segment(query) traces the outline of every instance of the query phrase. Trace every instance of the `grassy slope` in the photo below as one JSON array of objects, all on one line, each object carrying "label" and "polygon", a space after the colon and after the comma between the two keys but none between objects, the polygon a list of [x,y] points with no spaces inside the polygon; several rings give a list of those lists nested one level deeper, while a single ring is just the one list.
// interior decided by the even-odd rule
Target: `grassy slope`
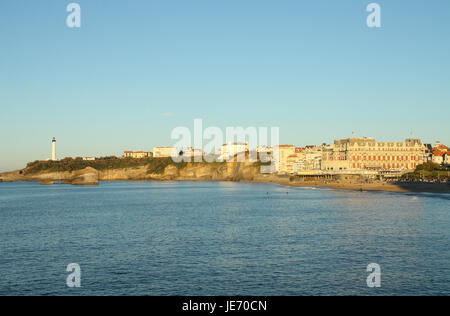
[{"label": "grassy slope", "polygon": [[405,180],[415,180],[417,181],[422,179],[431,180],[441,180],[447,178],[449,178],[450,174],[450,168],[436,164],[431,162],[426,163],[418,166],[414,172],[408,173],[401,177]]}]

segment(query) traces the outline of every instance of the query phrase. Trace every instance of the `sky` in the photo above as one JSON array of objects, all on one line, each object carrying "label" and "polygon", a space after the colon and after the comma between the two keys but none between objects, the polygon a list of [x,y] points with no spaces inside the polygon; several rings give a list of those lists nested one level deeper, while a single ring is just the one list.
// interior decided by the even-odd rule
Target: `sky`
[{"label": "sky", "polygon": [[[24,168],[27,162],[50,158],[51,138],[56,136],[58,158],[84,156],[120,156],[124,150],[151,150],[155,146],[174,145],[170,132],[179,125],[193,129],[193,119],[202,118],[204,126],[280,127],[280,143],[301,146],[332,142],[336,139],[359,136],[373,137],[381,141],[401,141],[410,137],[421,138],[424,143],[439,141],[450,145],[450,0],[420,1],[416,0],[376,1],[381,7],[381,28],[368,28],[366,6],[373,1],[299,0],[77,0],[43,0],[37,1],[1,0],[0,9],[0,171]],[[66,6],[75,1],[81,6],[81,28],[68,28]]]}]

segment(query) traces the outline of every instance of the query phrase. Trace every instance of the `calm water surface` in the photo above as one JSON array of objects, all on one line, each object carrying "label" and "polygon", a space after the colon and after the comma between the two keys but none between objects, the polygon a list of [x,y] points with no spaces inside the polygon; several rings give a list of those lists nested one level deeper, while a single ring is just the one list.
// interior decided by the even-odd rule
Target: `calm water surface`
[{"label": "calm water surface", "polygon": [[[34,183],[0,183],[0,295],[378,295],[450,295],[450,195],[348,192],[325,189],[288,188],[276,185],[214,182],[204,183],[103,182],[97,187],[80,187],[64,185],[44,186]],[[66,286],[66,266],[70,263],[79,263],[82,271],[82,287],[74,290]],[[380,264],[382,271],[382,288],[368,289],[366,266],[372,262]]]}]

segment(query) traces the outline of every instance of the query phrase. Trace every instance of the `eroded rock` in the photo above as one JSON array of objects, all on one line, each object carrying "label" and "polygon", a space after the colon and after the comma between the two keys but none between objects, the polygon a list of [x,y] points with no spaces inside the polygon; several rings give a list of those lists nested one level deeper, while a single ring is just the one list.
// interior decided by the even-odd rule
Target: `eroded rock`
[{"label": "eroded rock", "polygon": [[89,167],[86,168],[78,171],[74,171],[70,183],[73,185],[98,185],[99,181],[99,174],[97,170],[93,168]]}]

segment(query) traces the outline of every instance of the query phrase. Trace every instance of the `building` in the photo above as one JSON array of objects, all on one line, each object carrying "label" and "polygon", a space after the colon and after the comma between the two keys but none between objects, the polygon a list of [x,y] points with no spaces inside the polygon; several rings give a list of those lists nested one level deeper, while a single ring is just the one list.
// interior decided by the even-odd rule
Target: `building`
[{"label": "building", "polygon": [[173,157],[178,156],[179,152],[176,147],[154,147],[153,150],[153,156],[154,158]]},{"label": "building", "polygon": [[135,152],[131,151],[124,151],[124,157],[127,158],[137,158],[135,159],[149,158],[153,156],[152,152],[138,151]]},{"label": "building", "polygon": [[423,163],[425,148],[420,139],[407,139],[403,142],[378,142],[373,138],[350,138],[335,141],[333,145],[328,146],[323,149],[322,162],[321,170],[332,171],[342,171],[349,170],[353,171],[370,170],[411,170]]},{"label": "building", "polygon": [[271,146],[263,145],[259,145],[256,147],[256,151],[259,153],[263,152],[266,153],[270,153],[272,152],[272,148]]},{"label": "building", "polygon": [[432,157],[431,161],[434,163],[439,164],[445,164],[446,156],[448,156],[448,154],[449,148],[438,141],[432,149]]},{"label": "building", "polygon": [[287,172],[290,174],[297,174],[304,171],[317,171],[321,170],[322,154],[323,149],[325,145],[320,146],[308,146],[304,148],[295,148],[295,153],[290,155],[287,159]]},{"label": "building", "polygon": [[231,143],[231,142],[221,146],[218,153],[219,155],[219,160],[228,161],[235,156],[241,153],[249,152],[249,144],[248,142],[242,143]]},{"label": "building", "polygon": [[301,170],[302,171],[306,171],[321,170],[322,162],[322,157],[324,148],[323,144],[322,146],[307,147],[303,152],[304,156],[303,166]]},{"label": "building", "polygon": [[297,148],[291,145],[283,145],[275,148],[279,148],[279,168],[278,166],[279,173],[286,174],[297,174],[302,171],[312,171],[321,169],[321,165],[323,145],[321,146],[308,146],[304,148]]},{"label": "building", "polygon": [[52,142],[52,154],[51,159],[52,161],[56,161],[57,160],[56,155],[56,141],[55,137],[53,137]]},{"label": "building", "polygon": [[258,145],[256,149],[258,159],[259,159],[263,162],[267,162],[271,161],[272,157],[272,152],[273,150],[271,146],[262,145]]},{"label": "building", "polygon": [[83,157],[83,160],[86,161],[94,161],[97,159],[94,157]]},{"label": "building", "polygon": [[444,161],[445,157],[444,153],[440,152],[434,152],[432,158],[432,162],[439,165],[444,164]]},{"label": "building", "polygon": [[433,146],[430,144],[424,144],[424,149],[423,160],[424,164],[426,162],[430,162],[432,161],[433,151]]},{"label": "building", "polygon": [[446,155],[445,153],[444,165],[449,166],[450,166],[450,151],[447,151]]},{"label": "building", "polygon": [[449,149],[448,147],[442,144],[438,141],[436,141],[434,148],[433,146],[434,151],[435,149],[440,150],[445,150],[445,151]]},{"label": "building", "polygon": [[286,168],[286,172],[289,174],[295,174],[304,169],[304,159],[305,155],[303,153],[295,152],[295,153],[290,155],[287,157]]},{"label": "building", "polygon": [[263,153],[268,154],[266,155],[271,155],[272,151],[272,147],[270,146],[263,145],[259,145],[256,147],[256,151],[258,154]]},{"label": "building", "polygon": [[288,163],[292,163],[293,157],[289,156],[295,155],[295,151],[296,147],[292,145],[280,145],[278,146],[274,146],[273,149],[273,161],[275,165],[278,172],[278,173],[285,174],[289,173],[292,169],[291,165],[288,167]]},{"label": "building", "polygon": [[183,160],[186,161],[201,161],[203,158],[203,150],[201,149],[194,149],[191,147],[185,148],[187,149],[182,150],[183,154]]}]

